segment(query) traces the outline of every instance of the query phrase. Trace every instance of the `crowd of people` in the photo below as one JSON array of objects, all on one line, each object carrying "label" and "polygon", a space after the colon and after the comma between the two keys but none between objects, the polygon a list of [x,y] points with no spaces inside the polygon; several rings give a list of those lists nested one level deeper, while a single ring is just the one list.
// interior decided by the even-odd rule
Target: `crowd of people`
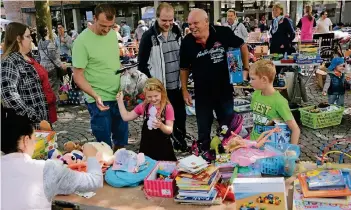
[{"label": "crowd of people", "polygon": [[[39,40],[34,40],[36,31],[31,31],[29,27],[21,23],[14,22],[7,25],[3,47],[1,79],[2,123],[2,150],[6,155],[1,158],[5,175],[2,180],[10,191],[1,197],[9,209],[47,207],[55,194],[73,193],[79,189],[91,191],[102,186],[102,174],[95,157],[97,151],[89,146],[84,146],[84,153],[88,157],[88,173],[73,172],[51,161],[31,160],[34,149],[34,128],[39,130],[41,121],[53,123],[57,120],[56,110],[60,83],[60,72],[68,71],[66,65],[61,61],[61,57],[72,58],[73,76],[75,83],[86,95],[86,102],[91,119],[92,132],[98,142],[105,142],[115,151],[126,146],[128,142],[128,122],[140,116],[144,117],[139,151],[156,160],[176,160],[174,150],[187,151],[186,134],[186,116],[185,105],[192,106],[193,100],[187,89],[189,74],[192,73],[196,98],[196,115],[198,131],[198,148],[205,153],[210,150],[211,130],[215,112],[219,124],[228,124],[233,115],[233,87],[229,79],[227,59],[227,51],[231,48],[240,48],[245,80],[249,80],[255,91],[252,96],[252,106],[254,117],[254,128],[251,134],[251,140],[256,140],[260,134],[260,127],[277,123],[286,123],[291,131],[291,143],[298,145],[300,130],[290,110],[287,100],[272,87],[277,70],[271,61],[261,60],[249,66],[249,53],[246,41],[251,28],[249,19],[239,23],[235,10],[230,9],[227,13],[227,22],[221,26],[210,24],[207,13],[201,9],[193,9],[189,14],[186,24],[181,26],[174,25],[174,9],[169,3],[161,3],[156,10],[156,22],[149,28],[140,20],[133,38],[131,29],[124,20],[120,25],[116,24],[116,9],[107,4],[101,4],[96,7],[94,13],[94,22],[79,34],[67,35],[63,25],[58,24],[58,34],[52,37],[46,27],[38,28]],[[131,111],[126,110],[121,89],[120,60],[122,44],[136,39],[138,46],[138,69],[148,77],[144,88],[145,100]],[[290,18],[286,17],[281,5],[275,4],[272,11],[273,20],[268,30],[271,36],[270,53],[293,53],[292,41],[295,37],[295,29]],[[325,11],[317,22],[312,15],[310,6],[305,7],[306,14],[298,23],[302,39],[310,39],[314,31],[327,32],[333,28]],[[33,196],[32,199],[22,199],[23,202],[13,202],[13,198],[18,196],[18,188],[29,190],[32,183],[39,184],[36,192],[21,191],[23,197]],[[37,41],[40,63],[31,57],[32,43]],[[264,32],[268,27],[264,17],[253,26]],[[157,118],[148,125],[152,110]],[[26,174],[25,179],[11,175],[14,173]],[[335,78],[331,76],[328,89],[334,85]],[[336,70],[344,63],[339,61],[334,66]],[[174,141],[172,146],[171,136]]]}]

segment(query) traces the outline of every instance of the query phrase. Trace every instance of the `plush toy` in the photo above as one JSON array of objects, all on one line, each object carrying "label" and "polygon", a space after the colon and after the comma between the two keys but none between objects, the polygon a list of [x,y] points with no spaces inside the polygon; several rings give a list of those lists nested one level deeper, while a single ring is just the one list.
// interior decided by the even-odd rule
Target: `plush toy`
[{"label": "plush toy", "polygon": [[109,145],[104,142],[91,142],[87,143],[90,144],[94,146],[97,150],[97,154],[96,156],[99,162],[103,162],[103,163],[108,165],[112,165],[114,160],[114,155],[113,151]]},{"label": "plush toy", "polygon": [[83,160],[84,155],[83,154],[81,151],[77,150],[74,150],[70,153],[75,156],[77,160]]},{"label": "plush toy", "polygon": [[217,155],[225,152],[221,143],[224,138],[224,136],[227,132],[228,130],[228,126],[224,125],[222,127],[221,125],[221,130],[219,130],[217,135],[213,137],[210,144],[210,148],[215,150]]},{"label": "plush toy", "polygon": [[39,125],[40,129],[40,130],[47,131],[52,131],[52,129],[50,123],[45,120],[42,120]]},{"label": "plush toy", "polygon": [[149,118],[147,122],[148,129],[150,130],[154,129],[152,125],[152,124],[154,121],[155,119],[156,121],[157,110],[155,106],[152,106],[149,110]]},{"label": "plush toy", "polygon": [[78,162],[76,157],[71,153],[67,153],[61,157],[60,160],[63,161],[64,164],[70,165]]},{"label": "plush toy", "polygon": [[73,141],[69,141],[65,143],[64,146],[64,151],[67,153],[69,153],[73,151],[74,150],[82,151],[82,149],[80,145],[73,142]]},{"label": "plush toy", "polygon": [[49,151],[48,154],[48,159],[57,160],[55,159],[60,159],[62,157],[62,153],[58,150],[57,149],[53,149]]},{"label": "plush toy", "polygon": [[145,157],[143,153],[136,154],[135,152],[123,148],[116,151],[115,155],[114,164],[113,162],[112,170],[117,170],[129,172],[133,173],[137,173],[141,169],[140,167],[145,164]]}]

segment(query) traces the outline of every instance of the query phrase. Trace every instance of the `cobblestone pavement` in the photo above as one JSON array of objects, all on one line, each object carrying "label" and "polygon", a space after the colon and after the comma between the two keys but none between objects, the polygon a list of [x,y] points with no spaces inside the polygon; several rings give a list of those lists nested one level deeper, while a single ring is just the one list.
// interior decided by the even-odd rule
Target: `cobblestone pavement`
[{"label": "cobblestone pavement", "polygon": [[[64,143],[70,140],[74,141],[85,142],[94,141],[94,137],[91,132],[90,125],[90,117],[88,111],[85,106],[64,106],[59,109],[64,109],[59,114],[59,119],[57,123],[55,123],[54,128],[58,133],[58,141],[59,149],[62,149]],[[315,156],[325,144],[333,140],[347,137],[351,137],[351,113],[349,113],[344,115],[342,122],[340,125],[322,129],[314,130],[300,125],[301,131],[301,136],[300,140],[301,148],[301,160],[307,161],[316,159]],[[137,151],[139,147],[142,119],[137,120],[129,123],[129,144],[127,149]],[[307,90],[309,100],[308,104],[316,104],[327,101],[327,97],[321,96],[321,92],[314,82],[314,78],[312,78],[306,88]],[[197,125],[195,116],[187,116],[187,131],[194,136],[197,137]],[[351,107],[351,96],[350,92],[345,97],[345,105]],[[330,157],[337,161],[340,155],[331,155]],[[351,148],[351,144],[339,146],[341,148]],[[211,130],[214,131],[218,123],[214,123]],[[345,158],[345,162],[351,163],[350,159]]]}]

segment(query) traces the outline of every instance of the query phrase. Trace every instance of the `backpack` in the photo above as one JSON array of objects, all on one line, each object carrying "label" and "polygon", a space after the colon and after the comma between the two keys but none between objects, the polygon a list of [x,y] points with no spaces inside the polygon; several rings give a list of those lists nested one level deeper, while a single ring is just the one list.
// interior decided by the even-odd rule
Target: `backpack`
[{"label": "backpack", "polygon": [[146,156],[145,157],[146,167],[142,170],[136,173],[129,172],[116,170],[112,170],[111,166],[106,172],[105,176],[105,180],[110,186],[118,188],[121,187],[135,187],[141,184],[143,181],[156,165],[157,161],[154,160]]}]

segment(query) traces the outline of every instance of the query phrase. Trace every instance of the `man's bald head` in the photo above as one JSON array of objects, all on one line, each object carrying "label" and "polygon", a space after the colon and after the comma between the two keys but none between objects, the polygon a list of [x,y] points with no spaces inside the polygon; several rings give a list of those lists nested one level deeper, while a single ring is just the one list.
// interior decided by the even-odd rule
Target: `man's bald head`
[{"label": "man's bald head", "polygon": [[202,39],[202,38],[207,36],[209,32],[209,25],[208,16],[206,12],[204,10],[200,9],[194,9],[189,13],[188,20],[189,28],[193,36],[197,39]]},{"label": "man's bald head", "polygon": [[207,11],[205,11],[202,9],[196,8],[192,10],[189,14],[188,19],[191,18],[195,17],[194,16],[199,18],[200,19],[209,21],[208,20],[208,16],[206,12]]}]

